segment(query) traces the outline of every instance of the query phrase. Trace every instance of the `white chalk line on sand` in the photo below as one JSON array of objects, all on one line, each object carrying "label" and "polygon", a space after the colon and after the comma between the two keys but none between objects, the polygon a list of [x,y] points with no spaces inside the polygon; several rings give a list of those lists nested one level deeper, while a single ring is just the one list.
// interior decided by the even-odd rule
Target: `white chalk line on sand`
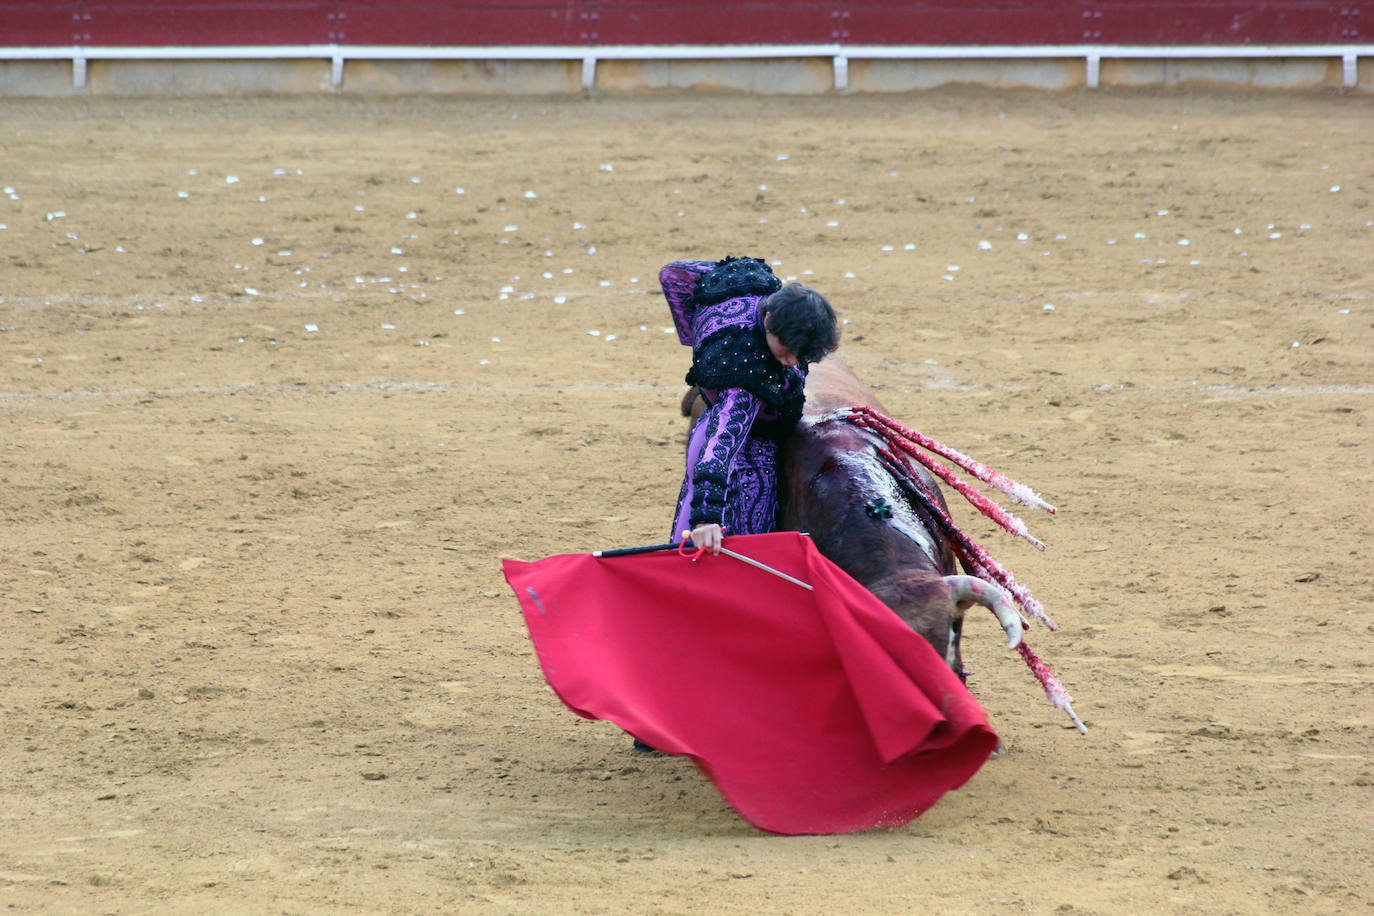
[{"label": "white chalk line on sand", "polygon": [[[154,398],[222,397],[252,394],[263,396],[380,395],[400,392],[445,394],[495,390],[536,391],[556,394],[583,391],[610,391],[672,393],[675,398],[683,389],[677,384],[579,382],[563,384],[553,381],[515,381],[505,378],[494,378],[488,381],[389,381],[328,383],[317,385],[294,383],[246,383],[224,386],[191,386],[171,388],[79,389],[60,391],[0,391],[0,404],[18,405],[72,401],[124,401]],[[1331,385],[1319,386],[1274,386],[1251,388],[1232,385],[1201,386],[1189,384],[1172,386],[1093,386],[1083,391],[1130,397],[1146,395],[1193,395],[1208,399],[1239,399],[1276,396],[1295,397],[1374,396],[1374,386]],[[1025,392],[1027,386],[955,386],[943,380],[928,384],[915,383],[917,387],[941,390]]]},{"label": "white chalk line on sand", "polygon": [[594,383],[580,382],[561,385],[555,382],[511,382],[505,378],[488,381],[425,382],[421,381],[380,381],[364,383],[331,383],[316,385],[293,383],[245,383],[227,386],[191,386],[172,388],[135,388],[111,390],[95,388],[45,392],[19,391],[0,391],[0,404],[15,404],[91,400],[121,401],[153,398],[220,397],[248,394],[263,395],[325,395],[354,394],[369,395],[402,392],[431,393],[466,393],[496,389],[540,391],[555,394],[584,390],[672,392],[676,399],[684,389],[679,385],[640,383]]},{"label": "white chalk line on sand", "polygon": [[[340,281],[337,287],[296,290],[262,290],[246,294],[242,289],[230,290],[217,289],[203,294],[165,293],[139,293],[118,297],[100,294],[0,295],[0,307],[39,307],[80,306],[124,309],[145,316],[207,310],[227,306],[298,300],[308,303],[325,302],[342,305],[358,294],[373,294],[377,291],[365,285]],[[436,290],[435,286],[449,281],[418,277],[425,283],[393,283],[388,292],[397,297],[415,299],[416,293],[435,292],[430,300],[468,304],[491,303],[505,308],[518,301],[554,300],[559,297],[571,299],[612,298],[647,295],[653,290],[631,284],[637,281],[620,281],[623,286],[591,289],[527,290],[516,293],[475,293],[469,290]],[[381,279],[368,280],[369,286],[383,286]]]}]

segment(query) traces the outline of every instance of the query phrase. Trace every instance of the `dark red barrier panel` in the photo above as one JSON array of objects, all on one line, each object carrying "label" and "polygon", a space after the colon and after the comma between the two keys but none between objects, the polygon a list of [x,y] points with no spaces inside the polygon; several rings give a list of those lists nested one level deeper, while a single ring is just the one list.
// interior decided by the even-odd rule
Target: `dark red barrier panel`
[{"label": "dark red barrier panel", "polygon": [[973,2],[913,3],[902,0],[871,0],[845,6],[839,17],[843,27],[834,40],[849,44],[986,45],[1070,45],[1093,44],[1147,45],[1214,44],[1313,44],[1358,43],[1361,6],[1367,16],[1374,16],[1374,3],[1264,2],[1237,0],[1190,0],[1186,2],[1148,2],[1144,0],[1096,0],[1092,2]]},{"label": "dark red barrier panel", "polygon": [[74,3],[13,2],[13,0],[0,0],[0,46],[19,47],[28,46],[37,47],[60,46],[73,44],[73,36],[77,28],[74,18]]},{"label": "dark red barrier panel", "polygon": [[333,3],[327,0],[172,0],[160,3],[143,0],[0,0],[0,46],[196,46],[318,44],[328,43]]},{"label": "dark red barrier panel", "polygon": [[575,45],[596,44],[595,31],[598,4],[592,0],[553,3],[548,0],[509,0],[459,3],[427,2],[420,0],[398,3],[381,0],[343,0],[337,3],[340,29],[350,44],[463,46],[550,45]]},{"label": "dark red barrier panel", "polygon": [[786,2],[759,0],[465,0],[165,0],[0,0],[0,46],[255,46],[321,44],[441,46],[837,44],[844,45],[1134,45],[1355,44],[1374,40],[1374,0],[1329,3],[1307,0],[979,0],[932,2],[881,0]]}]

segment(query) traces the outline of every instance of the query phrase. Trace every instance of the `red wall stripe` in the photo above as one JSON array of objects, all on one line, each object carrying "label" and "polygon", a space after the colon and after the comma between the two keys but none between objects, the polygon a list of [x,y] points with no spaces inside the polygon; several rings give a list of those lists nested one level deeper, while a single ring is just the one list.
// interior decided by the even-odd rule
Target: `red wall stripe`
[{"label": "red wall stripe", "polygon": [[803,2],[651,0],[495,0],[167,0],[0,0],[0,46],[170,46],[325,44],[393,44],[419,46],[576,45],[859,44],[863,45],[1300,44],[1353,44],[1374,42],[1374,0],[1329,3],[1306,0],[1152,0],[1020,0]]}]

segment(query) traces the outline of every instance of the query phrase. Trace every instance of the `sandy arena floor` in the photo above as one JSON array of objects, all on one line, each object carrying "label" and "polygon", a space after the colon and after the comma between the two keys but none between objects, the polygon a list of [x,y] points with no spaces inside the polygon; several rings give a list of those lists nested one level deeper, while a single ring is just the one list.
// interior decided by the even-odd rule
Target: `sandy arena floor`
[{"label": "sandy arena floor", "polygon": [[[1374,913],[1374,715],[1370,698],[1374,531],[1368,504],[1374,468],[1374,98],[1333,94],[1001,93],[968,90],[890,97],[0,102],[0,490],[4,640],[0,640],[0,904],[19,913]],[[1080,737],[1047,702],[988,614],[971,619],[964,655],[1007,751],[909,828],[843,836],[774,838],[744,824],[685,758],[637,758],[613,725],[576,719],[546,688],[497,561],[663,540],[680,477],[682,376],[688,364],[653,278],[668,259],[757,254],[828,294],[847,320],[842,353],[900,419],[1036,487],[1061,508],[1057,519],[1027,518],[1051,547],[1044,555],[955,510],[1062,624],[1029,637],[1072,692],[1091,733]]]}]

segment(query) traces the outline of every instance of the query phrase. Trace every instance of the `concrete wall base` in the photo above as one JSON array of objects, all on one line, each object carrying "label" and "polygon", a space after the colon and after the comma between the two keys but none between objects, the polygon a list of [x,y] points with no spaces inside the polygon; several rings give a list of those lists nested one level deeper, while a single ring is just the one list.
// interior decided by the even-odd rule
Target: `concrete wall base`
[{"label": "concrete wall base", "polygon": [[[1340,59],[1307,58],[1241,59],[1205,60],[1181,58],[1166,60],[1102,60],[1101,65],[1101,84],[1125,87],[1171,86],[1178,87],[1230,86],[1260,89],[1277,89],[1290,90],[1332,87],[1340,88],[1342,84],[1342,65]],[[1371,88],[1368,80],[1373,74],[1365,74],[1364,88]]]},{"label": "concrete wall base", "polygon": [[849,65],[849,87],[851,91],[872,92],[896,92],[931,89],[950,84],[969,84],[1008,89],[1030,88],[1052,90],[1079,88],[1087,85],[1084,60],[1060,59],[946,60],[879,60],[850,60]]},{"label": "concrete wall base", "polygon": [[[583,82],[591,75],[591,92],[622,93],[692,90],[771,94],[920,91],[950,84],[972,84],[996,88],[1075,89],[1089,85],[1089,67],[1082,58],[916,59],[849,59],[843,73],[848,85],[836,90],[837,67],[832,57],[793,57],[721,59],[603,59],[590,67],[583,60],[349,59],[339,72],[329,58],[168,60],[100,59],[84,63],[84,79],[71,60],[0,60],[0,98],[96,96],[170,96],[174,97],[333,93],[365,95],[428,94],[499,95],[568,94],[589,91]],[[1279,57],[1271,58],[1103,58],[1099,65],[1100,87],[1210,87],[1279,90],[1342,89],[1345,73],[1340,57]],[[1360,67],[1354,91],[1374,91],[1374,63]]]}]

